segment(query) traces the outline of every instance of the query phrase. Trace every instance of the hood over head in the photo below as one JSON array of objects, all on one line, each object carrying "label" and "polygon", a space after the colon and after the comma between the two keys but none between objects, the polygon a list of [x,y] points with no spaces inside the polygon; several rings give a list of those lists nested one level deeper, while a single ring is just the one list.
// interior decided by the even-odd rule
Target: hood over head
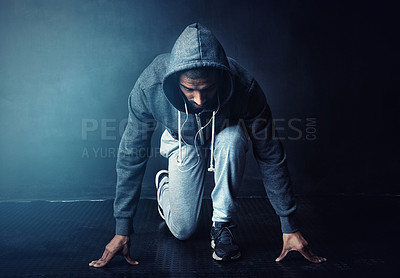
[{"label": "hood over head", "polygon": [[175,108],[181,111],[185,111],[185,98],[178,85],[179,72],[191,69],[203,67],[210,67],[222,70],[223,76],[220,88],[218,92],[221,105],[227,102],[232,95],[233,87],[233,83],[228,60],[224,50],[220,43],[210,30],[198,23],[194,23],[186,27],[175,43],[170,55],[169,62],[163,82],[163,89],[167,98]]}]

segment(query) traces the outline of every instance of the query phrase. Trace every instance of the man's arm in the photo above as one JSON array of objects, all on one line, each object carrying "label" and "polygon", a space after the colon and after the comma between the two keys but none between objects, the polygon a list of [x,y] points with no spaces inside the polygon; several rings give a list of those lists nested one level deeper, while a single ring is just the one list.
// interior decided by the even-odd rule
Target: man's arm
[{"label": "man's arm", "polygon": [[264,186],[268,197],[281,222],[281,229],[283,233],[292,233],[297,231],[298,229],[294,219],[294,215],[296,208],[296,204],[287,165],[286,155],[280,140],[276,138],[275,130],[273,126],[272,115],[264,94],[258,83],[254,80],[249,90],[248,111],[245,120],[248,133],[253,144],[253,149],[254,155],[260,168]]},{"label": "man's arm", "polygon": [[294,216],[296,209],[296,205],[287,164],[286,154],[280,141],[277,137],[273,124],[271,111],[261,87],[254,79],[249,90],[248,112],[245,120],[248,133],[252,141],[254,154],[260,168],[265,189],[268,197],[275,211],[280,218],[281,228],[283,235],[283,247],[280,255],[276,260],[277,262],[282,260],[286,256],[288,252],[294,250],[299,252],[308,260],[314,263],[326,262],[325,258],[314,255],[308,246],[308,244],[299,231],[298,227],[295,222]]},{"label": "man's arm", "polygon": [[152,134],[155,128],[155,122],[148,108],[145,94],[137,81],[129,97],[128,106],[129,113],[128,122],[120,142],[116,166],[117,175],[116,196],[114,203],[114,216],[116,220],[116,234],[112,240],[108,243],[102,256],[99,260],[92,261],[89,265],[95,267],[103,267],[116,255],[122,255],[129,264],[135,265],[139,263],[130,258],[130,244],[129,237],[133,232],[133,218],[135,214],[139,200],[142,182],[148,157],[151,139]]},{"label": "man's arm", "polygon": [[121,235],[129,235],[134,232],[132,222],[139,200],[143,178],[150,151],[151,136],[155,128],[156,122],[148,111],[145,95],[137,82],[129,98],[129,111],[128,122],[120,142],[116,167],[117,174],[116,197],[114,203],[114,216],[116,220],[116,234]]}]

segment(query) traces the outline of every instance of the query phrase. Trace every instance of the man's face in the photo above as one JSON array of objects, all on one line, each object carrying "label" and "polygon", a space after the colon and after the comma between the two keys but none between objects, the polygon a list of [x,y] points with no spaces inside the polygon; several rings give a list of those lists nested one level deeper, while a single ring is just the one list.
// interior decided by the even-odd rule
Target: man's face
[{"label": "man's face", "polygon": [[190,104],[196,109],[210,108],[214,102],[218,89],[219,83],[215,75],[210,75],[208,78],[194,79],[189,78],[182,73],[179,78],[179,86],[182,92],[185,96]]}]

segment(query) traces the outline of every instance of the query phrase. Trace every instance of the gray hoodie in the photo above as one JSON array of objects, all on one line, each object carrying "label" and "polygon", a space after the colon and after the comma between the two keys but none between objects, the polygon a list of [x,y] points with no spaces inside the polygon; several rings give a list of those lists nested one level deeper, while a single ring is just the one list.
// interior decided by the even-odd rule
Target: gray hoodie
[{"label": "gray hoodie", "polygon": [[[227,57],[220,43],[210,31],[202,25],[196,23],[188,26],[177,39],[171,53],[158,55],[153,61],[141,74],[129,96],[128,105],[129,113],[128,122],[120,143],[116,167],[117,175],[116,197],[114,204],[114,216],[116,220],[116,234],[123,235],[128,235],[133,232],[132,220],[136,211],[140,195],[142,183],[149,152],[151,137],[157,122],[161,123],[175,139],[180,137],[188,143],[210,144],[212,132],[217,133],[227,126],[239,124],[243,126],[252,142],[254,155],[259,165],[267,195],[281,221],[282,232],[287,233],[298,231],[294,219],[294,214],[296,207],[287,166],[286,156],[281,143],[278,139],[273,137],[272,115],[264,94],[256,80],[242,67],[233,59]],[[212,118],[212,111],[204,111],[198,114],[193,111],[185,109],[185,99],[178,86],[177,73],[181,71],[199,67],[214,67],[220,69],[222,73],[222,85],[218,91],[219,101],[218,111],[215,117],[214,130],[209,126],[205,131],[201,142],[197,142],[198,138],[194,139],[199,127],[196,117],[204,124]],[[188,117],[184,130],[179,130],[178,117]]]}]

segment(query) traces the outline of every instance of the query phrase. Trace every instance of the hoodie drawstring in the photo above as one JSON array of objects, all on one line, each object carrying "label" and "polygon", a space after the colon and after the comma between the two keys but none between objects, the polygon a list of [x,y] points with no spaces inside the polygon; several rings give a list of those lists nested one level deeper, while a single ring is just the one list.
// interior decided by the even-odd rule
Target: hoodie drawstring
[{"label": "hoodie drawstring", "polygon": [[211,142],[210,153],[211,151],[210,158],[210,167],[208,169],[209,172],[215,172],[214,163],[214,149],[215,131],[215,119],[216,111],[213,111],[212,122],[212,127]]},{"label": "hoodie drawstring", "polygon": [[178,112],[178,144],[179,148],[178,155],[178,166],[181,167],[182,165],[182,155],[181,136],[181,117],[179,109]]},{"label": "hoodie drawstring", "polygon": [[185,107],[186,118],[184,122],[181,127],[181,115],[179,109],[178,112],[178,144],[179,148],[178,155],[178,166],[181,167],[182,165],[182,160],[183,162],[182,155],[182,136],[181,131],[184,125],[188,119],[188,111],[186,102],[184,103]]},{"label": "hoodie drawstring", "polygon": [[[215,131],[215,117],[220,107],[220,100],[218,95],[218,107],[214,112],[213,110],[212,118],[202,127],[200,127],[196,134],[194,138],[194,144],[197,156],[198,156],[198,160],[193,166],[186,170],[184,172],[188,171],[192,169],[198,164],[200,160],[200,156],[197,147],[197,141],[196,141],[198,133],[208,126],[210,122],[212,122],[211,133],[212,131],[211,137],[210,156],[210,165],[208,169],[209,172],[215,172],[214,161],[214,153]],[[178,165],[180,167],[184,166],[183,165],[182,150],[182,141],[185,141],[182,137],[182,131],[183,127],[187,121],[188,119],[188,111],[186,101],[184,104],[185,108],[186,118],[182,125],[181,122],[181,114],[179,110],[178,111]]]}]

